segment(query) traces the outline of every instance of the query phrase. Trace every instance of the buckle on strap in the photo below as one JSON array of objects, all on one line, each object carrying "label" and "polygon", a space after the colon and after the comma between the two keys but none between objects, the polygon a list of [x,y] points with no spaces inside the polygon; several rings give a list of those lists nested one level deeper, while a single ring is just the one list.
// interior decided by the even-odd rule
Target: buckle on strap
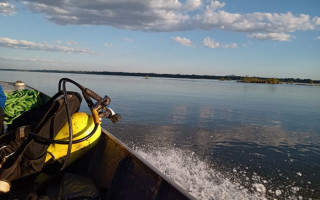
[{"label": "buckle on strap", "polygon": [[16,128],[15,133],[15,139],[18,140],[26,140],[28,136],[28,133],[30,133],[30,126],[26,125],[28,126],[23,126]]},{"label": "buckle on strap", "polygon": [[25,141],[27,140],[28,134],[30,131],[30,127],[28,126],[21,126],[23,127],[19,127],[15,130],[14,137],[10,140],[12,141],[8,141],[7,144],[0,147],[0,169],[7,159],[16,153],[16,152]]},{"label": "buckle on strap", "polygon": [[15,149],[11,148],[13,147],[8,146],[4,145],[6,146],[2,146],[0,149],[0,168],[1,168],[4,162],[11,156],[16,152]]}]

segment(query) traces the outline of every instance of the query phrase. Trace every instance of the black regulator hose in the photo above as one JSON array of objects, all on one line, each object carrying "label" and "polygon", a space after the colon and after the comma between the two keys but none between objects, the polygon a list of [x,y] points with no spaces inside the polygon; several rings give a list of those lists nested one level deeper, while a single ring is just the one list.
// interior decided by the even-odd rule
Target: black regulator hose
[{"label": "black regulator hose", "polygon": [[98,129],[99,125],[99,117],[96,111],[91,107],[93,107],[93,103],[90,98],[86,92],[88,89],[76,82],[71,79],[65,78],[63,78],[59,80],[58,89],[59,92],[62,91],[64,96],[64,100],[66,108],[68,121],[69,129],[69,133],[72,133],[72,126],[71,117],[69,111],[69,107],[67,98],[66,83],[67,82],[73,83],[75,85],[80,89],[88,105],[91,110],[93,119],[95,124],[94,128],[89,134],[84,137],[83,138],[72,141],[72,134],[70,140],[70,134],[69,136],[69,141],[56,140],[48,138],[43,137],[33,133],[30,133],[30,135],[43,142],[47,142],[50,143],[67,145],[79,143],[84,141],[91,137],[96,131]]},{"label": "black regulator hose", "polygon": [[63,78],[59,80],[58,89],[59,93],[61,90],[61,84],[67,82],[73,83],[75,85],[80,89],[86,102],[87,102],[89,108],[92,109],[93,107],[93,103],[90,97],[87,92],[88,89],[84,87],[78,83],[74,81],[71,79],[65,78]]},{"label": "black regulator hose", "polygon": [[[90,97],[87,93],[88,89],[83,87],[83,86],[72,80],[67,78],[61,78],[59,82],[58,89],[60,93],[60,91],[63,93],[67,116],[69,129],[69,141],[53,140],[55,139],[46,138],[33,133],[29,133],[30,135],[43,142],[53,143],[58,144],[68,145],[67,153],[63,164],[60,170],[61,171],[66,167],[68,159],[69,159],[71,152],[72,148],[72,144],[74,144],[82,142],[86,140],[92,136],[97,130],[100,122],[99,117],[97,112],[93,107],[94,105]],[[66,82],[70,82],[77,86],[81,91],[92,113],[93,120],[95,124],[95,125],[92,131],[86,136],[80,139],[73,141],[73,135],[72,124],[69,106],[67,97]],[[99,96],[94,93],[93,91],[89,90],[91,92],[98,98]],[[62,84],[62,89],[61,87]]]},{"label": "black regulator hose", "polygon": [[61,171],[66,167],[68,159],[69,159],[71,153],[72,147],[73,133],[71,117],[69,109],[68,99],[67,98],[66,81],[64,81],[63,84],[63,90],[62,90],[64,98],[65,105],[69,128],[69,139],[67,153],[63,164],[59,171]]}]

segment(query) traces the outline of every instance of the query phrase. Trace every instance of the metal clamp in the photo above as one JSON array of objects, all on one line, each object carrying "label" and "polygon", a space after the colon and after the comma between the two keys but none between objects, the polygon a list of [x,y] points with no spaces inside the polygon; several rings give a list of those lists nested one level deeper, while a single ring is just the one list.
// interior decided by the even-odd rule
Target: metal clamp
[{"label": "metal clamp", "polygon": [[[1,168],[5,161],[16,152],[12,147],[4,145],[5,146],[0,147],[0,168]],[[12,150],[12,152],[8,154],[8,151],[5,149],[8,148]]]}]

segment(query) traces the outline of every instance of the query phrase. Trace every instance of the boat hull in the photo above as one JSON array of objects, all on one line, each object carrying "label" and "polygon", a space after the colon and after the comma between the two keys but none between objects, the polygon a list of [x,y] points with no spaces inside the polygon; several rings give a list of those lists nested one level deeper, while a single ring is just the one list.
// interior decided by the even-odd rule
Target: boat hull
[{"label": "boat hull", "polygon": [[107,189],[108,199],[166,199],[195,199],[173,182],[167,178],[155,168],[116,138],[104,129],[102,129],[102,134],[100,139],[93,151],[87,157],[91,159],[87,162],[85,157],[82,162],[89,163],[88,167],[84,167],[87,171],[85,174],[93,179],[99,188]]}]

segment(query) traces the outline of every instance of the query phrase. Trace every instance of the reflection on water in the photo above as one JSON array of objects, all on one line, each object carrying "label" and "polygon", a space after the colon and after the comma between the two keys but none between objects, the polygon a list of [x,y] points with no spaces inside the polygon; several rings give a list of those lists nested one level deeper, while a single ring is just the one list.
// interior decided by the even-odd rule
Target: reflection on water
[{"label": "reflection on water", "polygon": [[172,123],[175,124],[179,125],[180,124],[185,124],[186,122],[187,111],[187,107],[184,105],[179,105],[175,107],[174,107],[171,112],[172,112]]},{"label": "reflection on water", "polygon": [[[311,87],[296,85],[275,85],[251,84],[205,80],[172,79],[128,77],[89,75],[14,72],[1,72],[0,79],[6,81],[22,80],[52,96],[57,90],[58,80],[63,77],[71,78],[101,95],[107,94],[112,100],[111,106],[114,110],[122,115],[122,120],[117,124],[112,124],[104,119],[103,126],[113,134],[138,151],[141,155],[200,199],[295,199],[308,198],[315,199],[320,196],[320,87]],[[80,109],[87,111],[87,106],[83,105]]]}]

